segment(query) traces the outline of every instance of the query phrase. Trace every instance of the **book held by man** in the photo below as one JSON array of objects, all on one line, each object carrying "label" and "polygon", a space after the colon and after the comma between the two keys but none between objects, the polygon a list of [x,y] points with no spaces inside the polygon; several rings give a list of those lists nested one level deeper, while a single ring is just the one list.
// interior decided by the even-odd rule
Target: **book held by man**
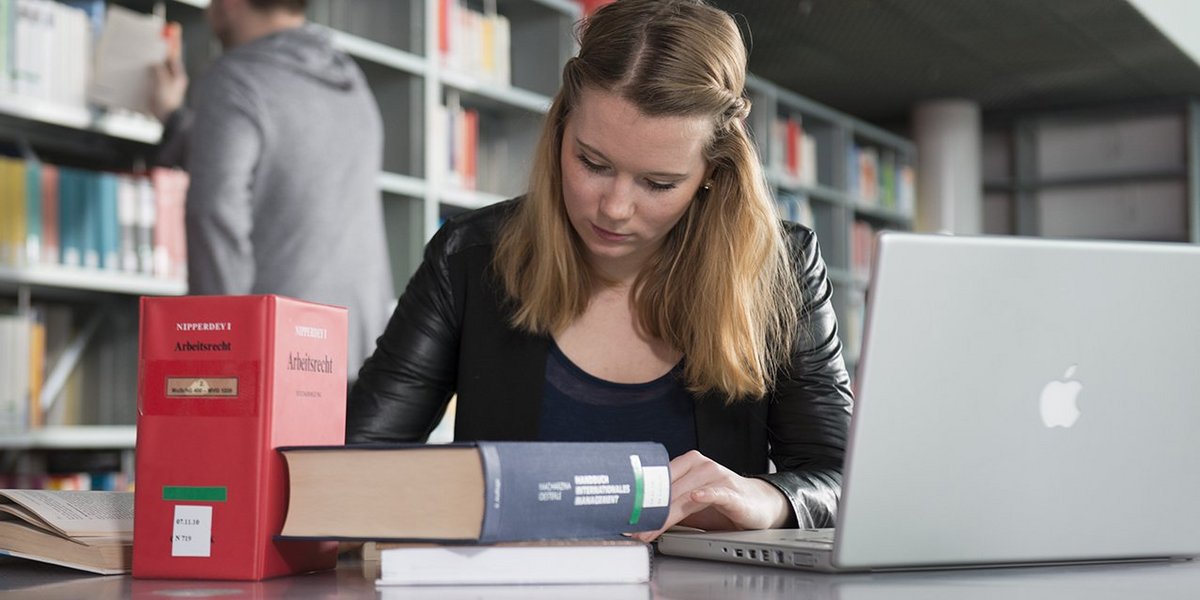
[{"label": "book held by man", "polygon": [[127,492],[17,490],[0,490],[0,555],[9,555],[101,574],[116,574],[129,572],[131,562],[133,521],[133,494]]},{"label": "book held by man", "polygon": [[87,93],[88,99],[101,106],[125,109],[146,113],[151,113],[150,100],[153,88],[153,67],[166,59],[167,44],[163,36],[165,22],[162,16],[136,12],[117,5],[109,5],[106,11],[104,28],[95,46],[95,58],[91,81]]},{"label": "book held by man", "polygon": [[656,530],[665,523],[671,502],[667,452],[661,444],[646,442],[480,442],[442,445],[375,445],[324,447],[296,447],[280,449],[288,465],[289,503],[281,537],[294,538],[469,542],[488,543],[531,540],[613,538],[625,533]]},{"label": "book held by man", "polygon": [[343,444],[347,377],[347,310],[267,294],[263,296],[207,296],[142,299],[136,461],[137,478],[133,575],[140,578],[183,578],[255,580],[272,576],[334,567],[337,544],[277,540],[287,502],[287,481],[284,463],[276,448],[293,444]]}]

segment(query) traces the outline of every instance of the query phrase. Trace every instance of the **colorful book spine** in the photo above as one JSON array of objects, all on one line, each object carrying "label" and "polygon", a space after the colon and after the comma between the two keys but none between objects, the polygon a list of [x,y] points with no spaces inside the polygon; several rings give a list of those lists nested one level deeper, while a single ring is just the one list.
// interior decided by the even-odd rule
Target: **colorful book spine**
[{"label": "colorful book spine", "polygon": [[0,350],[5,358],[0,359],[0,433],[19,433],[28,430],[30,426],[30,402],[29,398],[30,386],[30,349],[31,319],[26,315],[0,315]]},{"label": "colorful book spine", "polygon": [[804,128],[802,115],[789,115],[776,119],[769,148],[771,170],[781,174],[786,182],[809,186],[818,185],[818,160],[816,138]]},{"label": "colorful book spine", "polygon": [[153,185],[148,179],[143,178],[138,181],[136,187],[136,219],[135,240],[138,268],[138,272],[147,275],[155,275],[154,258],[154,234],[157,220],[156,203]]},{"label": "colorful book spine", "polygon": [[[85,108],[86,103],[83,93],[90,74],[92,44],[87,15],[83,11],[69,4],[79,4],[70,0],[59,2],[47,0],[3,0],[0,4],[0,32],[3,42],[0,46],[0,68],[4,68],[0,80],[0,93],[12,94],[58,106]],[[90,3],[103,9],[104,2]]]},{"label": "colorful book spine", "polygon": [[80,213],[82,209],[80,205],[81,187],[81,172],[75,169],[67,168],[59,168],[59,198],[58,207],[61,259],[62,265],[73,266],[83,266],[81,242],[82,238]]},{"label": "colorful book spine", "polygon": [[177,169],[155,168],[150,173],[150,180],[153,187],[154,203],[153,255],[154,273],[157,277],[182,281],[187,281],[185,214],[186,191],[188,186],[188,177],[186,172]]},{"label": "colorful book spine", "polygon": [[23,251],[24,264],[35,264],[42,261],[42,205],[43,194],[42,187],[43,183],[42,164],[37,161],[25,161],[25,203],[23,231],[25,243]]},{"label": "colorful book spine", "polygon": [[24,160],[0,156],[0,264],[19,265],[24,264],[26,228],[26,192],[27,178]]},{"label": "colorful book spine", "polygon": [[133,575],[139,578],[225,579],[250,580],[333,567],[336,561],[336,543],[277,541],[287,503],[286,472],[279,446],[344,443],[347,333],[346,309],[273,296],[200,296],[141,299],[136,466],[137,475]]},{"label": "colorful book spine", "polygon": [[77,190],[80,194],[77,205],[79,209],[78,217],[79,221],[78,228],[80,236],[79,247],[82,257],[82,266],[91,269],[100,269],[100,252],[101,214],[102,206],[100,177],[95,172],[79,172],[79,186]]},{"label": "colorful book spine", "polygon": [[477,110],[465,109],[453,101],[448,107],[440,107],[438,113],[440,118],[444,119],[446,130],[444,136],[446,143],[444,157],[446,166],[445,179],[449,187],[472,190],[476,188],[478,176],[480,114]]},{"label": "colorful book spine", "polygon": [[41,255],[42,261],[46,264],[58,264],[61,260],[60,252],[59,223],[59,168],[49,164],[41,164],[42,180],[41,186],[42,196],[41,206],[42,212],[40,221],[42,228],[41,237],[43,245]]},{"label": "colorful book spine", "polygon": [[511,86],[511,23],[504,15],[491,11],[485,13],[472,10],[462,0],[439,0],[437,8],[438,14],[438,46],[441,63],[445,68],[467,74],[489,84],[504,87]]},{"label": "colorful book spine", "polygon": [[591,444],[586,459],[562,460],[573,446],[569,444],[533,444],[518,442],[479,442],[478,446],[483,464],[485,487],[485,511],[481,542],[539,539],[588,538],[609,536],[623,528],[643,530],[664,524],[669,510],[670,489],[669,458],[661,444]]},{"label": "colorful book spine", "polygon": [[116,218],[119,228],[119,254],[120,270],[130,273],[136,273],[138,269],[137,238],[137,224],[138,182],[136,178],[130,175],[120,175],[117,179],[117,214]]},{"label": "colorful book spine", "polygon": [[112,271],[120,270],[120,231],[118,209],[118,177],[112,173],[97,173],[96,178],[96,184],[98,210],[94,226],[96,230],[97,253],[99,258],[99,268]]}]

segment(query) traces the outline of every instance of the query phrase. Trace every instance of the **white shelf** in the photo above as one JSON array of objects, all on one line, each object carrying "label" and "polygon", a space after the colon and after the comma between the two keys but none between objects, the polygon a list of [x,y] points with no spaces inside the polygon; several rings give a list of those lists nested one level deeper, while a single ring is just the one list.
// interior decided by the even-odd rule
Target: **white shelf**
[{"label": "white shelf", "polygon": [[854,212],[858,215],[904,225],[910,224],[913,216],[900,210],[860,201],[853,203]]},{"label": "white shelf", "polygon": [[[578,4],[571,0],[533,0],[535,4],[539,4],[556,11],[573,17],[577,17],[581,16],[581,11]],[[210,0],[173,0],[174,2],[199,8],[206,8],[210,5]]]},{"label": "white shelf", "polygon": [[467,209],[473,209],[480,208],[506,200],[505,196],[472,190],[454,189],[445,189],[440,191],[439,195],[439,199],[442,204]]},{"label": "white shelf", "polygon": [[489,100],[496,103],[521,109],[532,113],[543,114],[548,112],[552,99],[546,96],[518,88],[497,86],[459,72],[447,71],[441,71],[441,80],[444,85],[465,93]]},{"label": "white shelf", "polygon": [[836,204],[847,205],[852,203],[845,193],[834,188],[818,184],[812,185],[799,182],[796,178],[786,175],[779,169],[769,169],[767,173],[768,181],[774,186],[789,192],[798,193],[817,200]]},{"label": "white shelf", "polygon": [[844,269],[832,267],[827,267],[827,274],[830,281],[836,285],[843,285],[863,289],[867,288],[869,284],[869,276]]},{"label": "white shelf", "polygon": [[425,181],[417,178],[391,173],[384,172],[379,174],[377,178],[377,185],[383,192],[399,195],[409,196],[419,198],[425,195],[427,187]]},{"label": "white shelf", "polygon": [[40,286],[73,290],[80,290],[135,295],[174,296],[187,294],[187,282],[154,278],[149,276],[74,267],[45,265],[26,267],[14,267],[0,266],[0,284]]},{"label": "white shelf", "polygon": [[327,28],[331,35],[334,46],[353,56],[399,70],[422,76],[426,75],[429,69],[428,63],[424,58],[380,43],[356,36]]},{"label": "white shelf", "polygon": [[0,434],[0,448],[17,449],[133,449],[136,444],[136,427],[132,425],[124,425],[94,426],[50,426],[18,434]]},{"label": "white shelf", "polygon": [[572,0],[535,0],[536,3],[565,14],[569,16],[577,18],[581,16],[581,10],[579,4]]},{"label": "white shelf", "polygon": [[101,133],[112,137],[126,139],[149,144],[155,144],[160,140],[162,133],[162,125],[151,117],[134,113],[122,114],[96,113],[85,107],[67,106],[45,101],[8,94],[0,94],[0,113],[16,117],[53,125]]}]

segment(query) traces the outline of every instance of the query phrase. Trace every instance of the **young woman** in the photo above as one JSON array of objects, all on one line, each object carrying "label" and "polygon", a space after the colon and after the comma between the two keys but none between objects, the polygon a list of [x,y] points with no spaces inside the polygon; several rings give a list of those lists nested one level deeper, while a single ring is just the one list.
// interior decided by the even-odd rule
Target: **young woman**
[{"label": "young woman", "polygon": [[746,50],[733,18],[699,0],[622,0],[602,8],[581,25],[580,53],[564,67],[562,85],[546,118],[526,196],[452,219],[436,234],[350,396],[347,443],[424,440],[440,418],[451,395],[457,394],[455,438],[461,440],[655,440],[671,453],[672,498],[669,522],[709,529],[833,526],[851,399],[825,268],[812,230],[779,221],[745,122],[751,106],[744,93]]}]

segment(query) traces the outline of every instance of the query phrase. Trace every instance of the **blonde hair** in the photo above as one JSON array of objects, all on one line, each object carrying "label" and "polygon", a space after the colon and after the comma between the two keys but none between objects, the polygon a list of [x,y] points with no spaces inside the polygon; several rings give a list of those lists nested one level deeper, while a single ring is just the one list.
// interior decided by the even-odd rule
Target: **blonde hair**
[{"label": "blonde hair", "polygon": [[714,127],[704,153],[711,175],[707,190],[701,189],[659,250],[636,277],[632,294],[638,324],[649,334],[685,353],[685,380],[692,393],[721,392],[731,401],[765,396],[780,369],[787,367],[799,316],[800,294],[783,230],[744,121],[751,107],[744,93],[746,54],[739,30],[729,15],[698,0],[619,0],[600,9],[580,25],[580,52],[563,67],[563,82],[546,118],[534,159],[528,193],[501,232],[493,266],[513,303],[512,325],[535,334],[549,335],[561,330],[586,311],[594,286],[606,283],[588,267],[581,241],[570,224],[564,207],[560,151],[565,123],[585,87],[618,94],[648,116],[710,116]]}]

